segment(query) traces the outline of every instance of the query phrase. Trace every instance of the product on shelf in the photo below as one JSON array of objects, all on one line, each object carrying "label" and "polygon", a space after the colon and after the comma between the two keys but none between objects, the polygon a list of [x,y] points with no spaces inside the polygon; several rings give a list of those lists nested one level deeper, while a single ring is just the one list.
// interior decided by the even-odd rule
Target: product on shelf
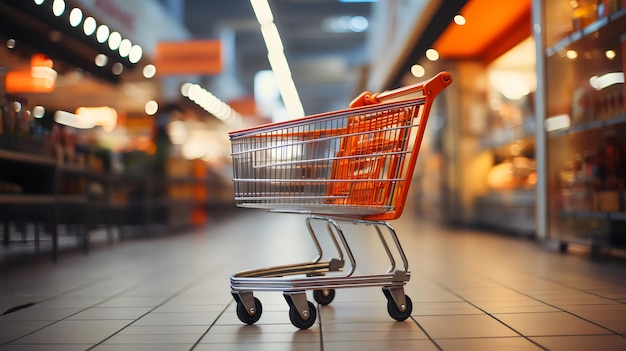
[{"label": "product on shelf", "polygon": [[13,182],[7,181],[0,179],[0,193],[21,193],[23,192],[23,188],[18,184]]},{"label": "product on shelf", "polygon": [[564,211],[580,211],[585,212],[590,211],[611,212],[626,211],[624,199],[626,184],[626,141],[620,139],[614,130],[603,133],[604,143],[593,149],[585,150],[580,154],[576,154],[574,161],[567,162],[567,166],[561,169],[559,176],[561,189],[562,207]]},{"label": "product on shelf", "polygon": [[490,170],[487,176],[487,183],[490,189],[495,190],[532,189],[536,184],[535,160],[519,156],[512,159],[507,159],[500,163],[493,166]]}]

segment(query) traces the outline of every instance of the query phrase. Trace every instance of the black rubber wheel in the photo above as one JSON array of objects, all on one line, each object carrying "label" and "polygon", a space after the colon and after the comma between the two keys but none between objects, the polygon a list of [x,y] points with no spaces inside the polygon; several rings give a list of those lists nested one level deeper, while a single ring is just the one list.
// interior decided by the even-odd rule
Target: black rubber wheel
[{"label": "black rubber wheel", "polygon": [[236,313],[240,321],[248,325],[251,325],[255,323],[260,319],[262,312],[262,305],[259,299],[255,297],[254,299],[255,307],[254,314],[250,315],[242,303],[237,303]]},{"label": "black rubber wheel", "polygon": [[412,302],[410,298],[405,294],[406,306],[405,311],[401,311],[396,305],[396,304],[392,298],[388,298],[387,309],[389,314],[394,320],[399,321],[403,321],[410,317],[412,310]]},{"label": "black rubber wheel", "polygon": [[314,290],[313,292],[313,296],[316,302],[317,302],[321,305],[326,305],[330,304],[333,300],[335,296],[335,289],[326,289],[322,290]]},{"label": "black rubber wheel", "polygon": [[312,302],[308,301],[308,305],[309,315],[307,319],[303,319],[300,315],[298,311],[295,307],[291,307],[289,311],[289,317],[292,324],[296,327],[300,329],[307,329],[311,327],[315,322],[317,315],[315,306]]},{"label": "black rubber wheel", "polygon": [[568,242],[562,241],[559,244],[559,252],[562,253],[567,253],[569,245]]}]

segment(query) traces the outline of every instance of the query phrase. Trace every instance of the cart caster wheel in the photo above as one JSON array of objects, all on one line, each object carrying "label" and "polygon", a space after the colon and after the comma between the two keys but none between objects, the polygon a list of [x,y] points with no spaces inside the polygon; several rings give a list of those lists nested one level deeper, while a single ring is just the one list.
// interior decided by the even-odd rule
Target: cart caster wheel
[{"label": "cart caster wheel", "polygon": [[404,311],[401,311],[397,306],[395,302],[392,298],[388,298],[387,306],[387,310],[389,314],[394,320],[399,321],[403,321],[410,317],[412,310],[412,302],[409,296],[405,295],[406,307]]},{"label": "cart caster wheel", "polygon": [[252,315],[247,311],[242,303],[237,303],[236,313],[240,321],[248,325],[251,325],[255,323],[260,319],[262,312],[262,305],[259,299],[255,297],[254,300],[255,305],[254,310]]},{"label": "cart caster wheel", "polygon": [[559,252],[564,254],[567,253],[569,245],[568,242],[565,242],[563,241],[559,243]]},{"label": "cart caster wheel", "polygon": [[326,289],[322,290],[314,290],[313,292],[313,296],[316,302],[317,302],[321,305],[326,305],[330,304],[333,300],[335,296],[335,289]]},{"label": "cart caster wheel", "polygon": [[317,315],[316,309],[314,304],[308,301],[308,307],[309,315],[307,319],[303,319],[296,308],[292,306],[289,311],[289,317],[292,324],[296,327],[300,329],[307,329],[311,327],[315,322]]}]

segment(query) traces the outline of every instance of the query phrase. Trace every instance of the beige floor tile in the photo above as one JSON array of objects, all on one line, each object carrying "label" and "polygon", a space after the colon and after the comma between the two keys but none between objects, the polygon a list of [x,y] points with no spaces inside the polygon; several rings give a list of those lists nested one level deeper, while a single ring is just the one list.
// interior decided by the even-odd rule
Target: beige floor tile
[{"label": "beige floor tile", "polygon": [[493,315],[498,319],[520,333],[526,336],[546,336],[569,335],[580,335],[611,334],[607,330],[575,316],[564,312],[550,312],[548,313],[528,313],[506,314],[499,314]]},{"label": "beige floor tile", "polygon": [[480,351],[493,350],[522,351],[539,351],[543,349],[536,344],[522,337],[492,338],[482,338],[438,339],[434,340],[444,351]]},{"label": "beige floor tile", "polygon": [[434,339],[445,338],[475,338],[498,337],[505,337],[518,336],[515,332],[493,318],[486,315],[449,315],[447,316],[418,316],[414,317],[427,334]]},{"label": "beige floor tile", "polygon": [[626,350],[626,338],[618,335],[587,335],[585,336],[565,336],[543,337],[531,337],[532,340],[552,351],[586,351],[590,350],[597,351],[619,351]]}]

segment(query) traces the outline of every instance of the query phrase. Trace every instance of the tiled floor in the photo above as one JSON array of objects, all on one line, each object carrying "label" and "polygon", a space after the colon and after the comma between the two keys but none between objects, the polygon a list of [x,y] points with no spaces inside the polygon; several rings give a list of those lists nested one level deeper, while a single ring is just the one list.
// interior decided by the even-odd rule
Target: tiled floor
[{"label": "tiled floor", "polygon": [[[318,306],[318,317],[314,327],[300,331],[289,322],[288,307],[280,292],[255,292],[264,305],[261,319],[253,326],[243,325],[237,318],[229,286],[230,275],[241,270],[302,261],[314,258],[315,250],[305,230],[303,216],[267,213],[242,209],[240,216],[223,219],[205,228],[183,234],[119,241],[110,246],[98,245],[88,254],[62,252],[58,263],[54,264],[47,258],[4,266],[0,271],[0,313],[18,305],[35,304],[0,317],[0,350],[152,350],[305,350],[526,350],[626,350],[626,261],[621,257],[592,262],[585,253],[573,251],[563,256],[557,250],[527,239],[466,230],[454,231],[406,215],[393,223],[409,258],[411,277],[405,292],[413,301],[412,317],[403,322],[395,322],[388,316],[385,298],[379,288],[338,289],[335,300],[329,306]],[[388,265],[378,238],[367,230],[363,232],[344,224],[357,260],[357,273],[384,273]],[[0,257],[3,264],[11,250],[5,249]],[[330,244],[321,236],[323,248]]]}]

